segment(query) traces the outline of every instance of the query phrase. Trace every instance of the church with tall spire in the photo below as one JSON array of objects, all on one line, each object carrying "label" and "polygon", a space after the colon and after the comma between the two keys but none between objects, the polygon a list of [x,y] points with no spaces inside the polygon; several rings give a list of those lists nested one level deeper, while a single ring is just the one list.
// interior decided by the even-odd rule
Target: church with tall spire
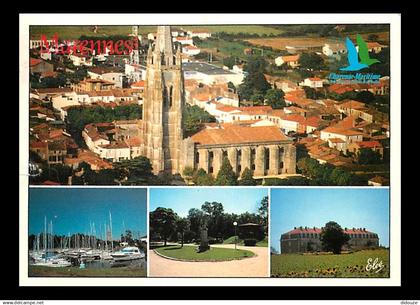
[{"label": "church with tall spire", "polygon": [[150,45],[147,53],[146,72],[143,103],[142,132],[141,154],[149,159],[153,168],[153,173],[158,174],[163,172],[173,174],[183,174],[184,169],[189,168],[195,170],[201,169],[215,177],[221,168],[224,158],[228,158],[234,172],[239,176],[248,168],[253,171],[255,177],[277,176],[295,174],[296,164],[296,150],[292,140],[286,137],[278,127],[239,122],[228,124],[206,125],[194,135],[184,138],[183,117],[185,102],[181,49],[174,47],[170,26],[158,26],[157,35],[154,44]]},{"label": "church with tall spire", "polygon": [[175,50],[172,41],[170,26],[158,26],[157,38],[154,45],[149,48],[147,56],[147,64],[144,94],[143,113],[143,155],[150,159],[154,173],[167,172],[174,174],[180,172],[181,149],[183,137],[182,116],[184,105],[184,84],[182,71],[181,54],[181,49]]}]

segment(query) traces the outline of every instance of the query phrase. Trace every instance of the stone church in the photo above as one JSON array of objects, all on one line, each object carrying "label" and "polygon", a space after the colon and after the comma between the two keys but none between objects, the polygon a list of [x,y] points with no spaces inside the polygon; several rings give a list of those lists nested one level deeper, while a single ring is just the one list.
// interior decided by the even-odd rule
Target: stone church
[{"label": "stone church", "polygon": [[277,127],[264,125],[257,122],[243,122],[219,124],[215,123],[207,124],[202,130],[190,137],[184,137],[183,128],[183,111],[185,103],[181,53],[180,48],[175,49],[173,45],[170,26],[158,26],[157,37],[153,46],[149,47],[147,55],[147,63],[142,122],[142,141],[141,150],[143,155],[150,159],[154,173],[167,172],[174,174],[182,174],[184,168],[189,167],[196,169],[202,168],[216,177],[224,157],[228,158],[235,172],[240,175],[245,168],[253,169],[255,177],[276,176],[283,174],[295,174],[296,162],[296,149],[292,141],[285,136]]}]

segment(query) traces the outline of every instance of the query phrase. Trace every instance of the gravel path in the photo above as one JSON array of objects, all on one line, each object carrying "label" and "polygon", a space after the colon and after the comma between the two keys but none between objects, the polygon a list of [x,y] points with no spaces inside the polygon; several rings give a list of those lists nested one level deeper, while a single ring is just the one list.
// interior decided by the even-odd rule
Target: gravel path
[{"label": "gravel path", "polygon": [[[248,250],[254,252],[258,256],[239,260],[221,262],[185,262],[166,259],[156,254],[153,250],[149,250],[149,258],[150,262],[149,269],[149,276],[154,277],[268,277],[269,275],[268,269],[269,251],[267,247],[252,247],[238,246],[238,249]],[[234,248],[234,245],[212,245],[212,247],[229,248]]]}]

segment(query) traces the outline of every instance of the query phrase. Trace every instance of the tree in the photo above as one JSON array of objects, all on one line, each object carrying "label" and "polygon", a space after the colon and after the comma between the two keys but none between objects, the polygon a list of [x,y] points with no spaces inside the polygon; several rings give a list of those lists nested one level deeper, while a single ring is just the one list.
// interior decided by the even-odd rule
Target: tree
[{"label": "tree", "polygon": [[312,71],[315,70],[322,70],[324,67],[324,62],[323,58],[319,55],[315,53],[302,53],[299,59],[300,68]]},{"label": "tree", "polygon": [[253,174],[252,170],[251,170],[247,167],[246,167],[243,172],[241,176],[241,178],[238,182],[239,185],[255,185],[257,184],[255,179],[253,179]]},{"label": "tree", "polygon": [[268,213],[269,203],[268,196],[264,196],[260,203],[260,205],[258,209],[258,212],[262,220],[262,225],[263,225],[266,232],[268,232]]},{"label": "tree", "polygon": [[204,123],[214,122],[216,121],[215,117],[211,115],[207,112],[199,107],[195,105],[191,107],[188,103],[184,109],[183,116],[183,121],[185,133],[187,137],[192,135],[199,131]]},{"label": "tree", "polygon": [[233,67],[236,63],[236,58],[232,56],[228,57],[227,57],[223,59],[223,65],[227,66],[230,69],[234,68]]},{"label": "tree", "polygon": [[356,93],[356,97],[355,99],[359,101],[367,104],[371,104],[374,103],[375,99],[375,95],[369,91],[361,91]]},{"label": "tree", "polygon": [[200,169],[196,171],[193,177],[193,180],[194,184],[201,186],[209,186],[214,184],[214,179],[212,175],[207,173],[204,169],[200,168]]},{"label": "tree", "polygon": [[189,223],[188,219],[184,218],[179,218],[176,220],[176,224],[177,232],[180,233],[181,237],[181,248],[183,247],[184,241],[184,235],[185,231],[189,230]]},{"label": "tree", "polygon": [[175,231],[176,225],[176,214],[173,210],[168,208],[158,207],[156,210],[150,213],[150,225],[154,233],[158,233],[164,241],[164,245],[166,246],[168,237]]},{"label": "tree", "polygon": [[184,175],[186,182],[187,180],[187,184],[189,184],[193,178],[195,172],[193,168],[188,166],[184,168],[183,173],[183,177]]},{"label": "tree", "polygon": [[331,251],[335,254],[340,254],[342,246],[346,244],[350,239],[348,235],[344,233],[344,232],[340,225],[333,221],[329,221],[322,230],[320,238],[324,249],[327,251]]},{"label": "tree", "polygon": [[267,90],[265,97],[266,104],[271,106],[273,109],[277,109],[282,108],[286,106],[284,99],[284,95],[285,95],[283,91],[279,89],[271,89]]},{"label": "tree", "polygon": [[358,157],[358,163],[363,165],[370,164],[376,164],[381,163],[381,154],[368,148],[363,148],[359,150]]},{"label": "tree", "polygon": [[215,181],[215,185],[223,186],[230,185],[237,185],[238,183],[237,181],[238,177],[234,171],[227,157],[224,157],[222,163],[221,167],[218,173]]},{"label": "tree", "polygon": [[189,210],[187,218],[188,218],[190,226],[190,230],[192,231],[197,235],[199,235],[200,225],[204,214],[202,210],[194,208],[193,208]]},{"label": "tree", "polygon": [[128,160],[123,160],[119,162],[115,163],[114,167],[119,173],[119,178],[121,182],[125,185],[143,185],[158,184],[158,180],[156,176],[152,172],[152,166],[149,159],[143,156],[141,156]]}]

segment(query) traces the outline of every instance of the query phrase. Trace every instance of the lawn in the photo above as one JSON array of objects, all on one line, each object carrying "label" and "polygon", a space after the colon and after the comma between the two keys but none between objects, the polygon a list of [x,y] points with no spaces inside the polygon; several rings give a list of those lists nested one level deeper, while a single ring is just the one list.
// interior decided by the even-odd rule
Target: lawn
[{"label": "lawn", "polygon": [[196,252],[197,246],[187,246],[185,245],[181,248],[180,244],[175,246],[168,246],[154,249],[154,251],[165,256],[177,259],[191,261],[225,261],[241,259],[252,257],[255,255],[253,252],[247,250],[219,248],[211,246],[209,250],[204,252],[198,253]]},{"label": "lawn", "polygon": [[[348,277],[389,277],[389,250],[385,249],[378,249],[376,250],[364,250],[346,254],[335,255],[331,254],[321,255],[283,254],[271,256],[271,277]],[[376,259],[383,262],[384,268],[379,272],[365,270],[369,258]]]},{"label": "lawn", "polygon": [[62,267],[64,268],[57,267],[33,266],[29,266],[28,273],[29,277],[146,277],[147,273],[145,268],[137,267],[125,267],[89,269],[81,269],[77,267]]},{"label": "lawn", "polygon": [[[262,240],[257,242],[256,246],[261,247],[268,247],[268,238],[266,237]],[[234,244],[235,242],[235,236],[232,236],[224,240],[223,244]],[[242,239],[238,239],[238,245],[244,246],[244,240]]]}]

